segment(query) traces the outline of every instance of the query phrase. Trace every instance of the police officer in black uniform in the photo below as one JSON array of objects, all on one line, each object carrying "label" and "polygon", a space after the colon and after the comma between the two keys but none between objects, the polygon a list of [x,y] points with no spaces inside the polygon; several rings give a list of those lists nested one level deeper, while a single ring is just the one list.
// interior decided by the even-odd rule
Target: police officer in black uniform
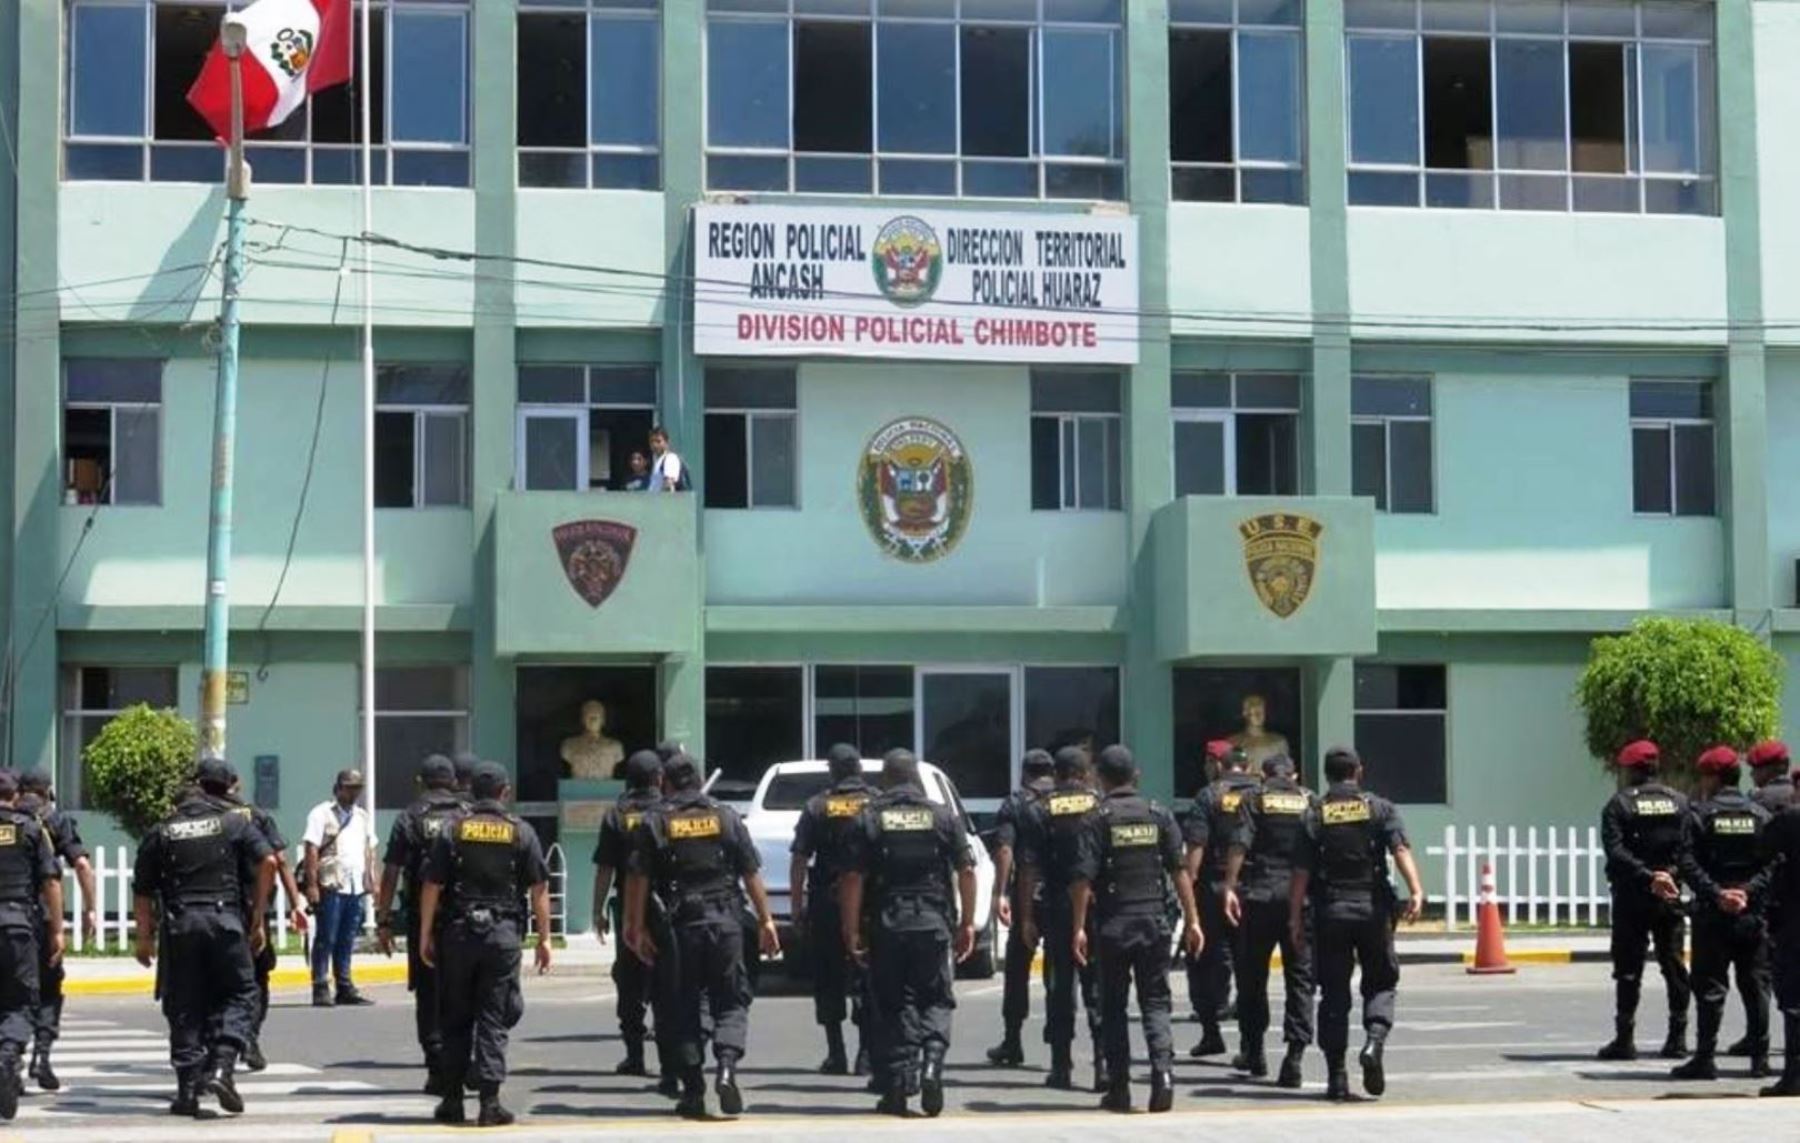
[{"label": "police officer in black uniform", "polygon": [[1362,765],[1354,750],[1338,746],[1325,754],[1324,771],[1330,788],[1307,819],[1306,837],[1292,879],[1289,900],[1290,939],[1296,946],[1303,942],[1308,893],[1313,896],[1316,935],[1315,952],[1321,996],[1318,1012],[1318,1037],[1328,1065],[1327,1099],[1350,1099],[1345,1062],[1352,971],[1360,966],[1363,1022],[1367,1039],[1359,1057],[1365,1091],[1375,1097],[1385,1092],[1384,1044],[1393,1023],[1399,967],[1394,944],[1396,905],[1385,862],[1391,853],[1410,893],[1402,912],[1406,921],[1416,920],[1423,905],[1423,890],[1402,821],[1393,803],[1361,789]]},{"label": "police officer in black uniform", "polygon": [[[845,943],[856,960],[868,963],[876,1085],[883,1096],[877,1110],[904,1118],[909,1097],[919,1095],[924,1113],[935,1118],[943,1108],[943,1061],[949,1045],[954,1006],[952,960],[965,961],[974,950],[975,879],[973,854],[961,820],[950,807],[930,801],[924,791],[915,755],[898,748],[884,755],[880,794],[866,805],[848,868],[840,879],[840,913]],[[868,920],[866,942],[861,918]]]},{"label": "police officer in black uniform", "polygon": [[12,771],[0,771],[0,1122],[14,1119],[21,1091],[20,1057],[26,1044],[32,1041],[39,1002],[39,974],[42,963],[60,968],[64,947],[61,872],[51,839],[35,813],[18,808],[19,785]]},{"label": "police officer in black uniform", "polygon": [[1305,918],[1300,942],[1293,939],[1289,924],[1289,902],[1293,873],[1305,844],[1307,819],[1315,810],[1318,798],[1297,783],[1293,759],[1279,753],[1263,761],[1264,784],[1243,797],[1230,845],[1222,897],[1228,920],[1243,933],[1237,959],[1238,1009],[1241,1044],[1239,1063],[1250,1076],[1261,1077],[1268,1072],[1262,1044],[1270,1022],[1268,991],[1271,953],[1280,946],[1285,987],[1283,1038],[1287,1049],[1278,1078],[1279,1087],[1294,1089],[1301,1087],[1303,1054],[1313,1038],[1314,996],[1310,914]]},{"label": "police officer in black uniform", "polygon": [[[92,864],[79,833],[76,820],[57,805],[48,772],[35,769],[20,775],[18,808],[36,817],[61,862],[74,870],[81,893],[83,934],[91,941],[96,928],[96,889]],[[64,975],[61,956],[51,961],[50,918],[45,916],[45,931],[40,938],[39,1001],[34,1017],[33,1045],[28,1073],[43,1091],[58,1091],[61,1084],[51,1065],[51,1049],[60,1032]],[[55,922],[61,927],[60,913]]]},{"label": "police officer in black uniform", "polygon": [[1783,1017],[1784,1063],[1778,1081],[1759,1090],[1764,1097],[1800,1097],[1800,805],[1791,805],[1774,816],[1763,833],[1763,854],[1769,865],[1770,887],[1766,912],[1772,934],[1771,955],[1775,995]]},{"label": "police officer in black uniform", "polygon": [[[840,742],[828,751],[830,788],[808,800],[798,820],[791,849],[790,882],[794,925],[805,932],[813,977],[815,1018],[826,1032],[828,1054],[818,1070],[825,1075],[867,1074],[869,1062],[865,1023],[865,977],[843,943],[837,883],[848,864],[864,806],[874,793],[864,780],[860,749]],[[841,1024],[848,1014],[860,1032],[854,1068],[846,1052]]]},{"label": "police officer in black uniform", "polygon": [[1614,1039],[1598,1051],[1602,1060],[1635,1060],[1634,1031],[1647,943],[1653,943],[1668,995],[1668,1034],[1660,1054],[1674,1060],[1686,1055],[1687,1006],[1691,990],[1688,970],[1683,961],[1683,917],[1677,901],[1679,891],[1674,879],[1688,808],[1686,797],[1654,780],[1660,755],[1656,744],[1643,739],[1624,746],[1616,757],[1623,786],[1605,805],[1599,822],[1611,892],[1611,955],[1616,1001]]},{"label": "police officer in black uniform", "polygon": [[1795,786],[1790,773],[1790,758],[1787,744],[1777,740],[1768,740],[1756,744],[1747,755],[1754,787],[1751,797],[1772,815],[1780,813],[1795,801]]},{"label": "police officer in black uniform", "polygon": [[1695,1055],[1670,1073],[1675,1080],[1708,1080],[1717,1078],[1715,1055],[1732,970],[1745,1006],[1751,1075],[1758,1078],[1768,1076],[1770,968],[1762,911],[1769,878],[1761,837],[1770,819],[1769,812],[1737,788],[1740,769],[1737,752],[1728,746],[1716,746],[1702,753],[1696,764],[1700,775],[1699,800],[1692,805],[1684,823],[1686,834],[1677,861],[1681,879],[1692,891],[1694,916],[1692,982],[1698,1016]]},{"label": "police officer in black uniform", "polygon": [[[611,975],[616,987],[617,1009],[625,1057],[615,1068],[615,1075],[647,1076],[644,1047],[647,1032],[646,1017],[651,991],[651,971],[624,942],[622,894],[631,840],[645,813],[661,802],[662,759],[653,751],[636,751],[624,762],[625,793],[609,808],[602,821],[593,858],[596,869],[593,903],[594,924],[603,944],[609,920],[617,943]],[[659,1038],[667,1035],[665,1022],[659,1017],[657,1027]],[[659,1059],[665,1070],[669,1059],[659,1044]],[[622,892],[615,898],[611,892],[616,882]],[[613,902],[610,917],[608,911],[609,897]]]},{"label": "police officer in black uniform", "polygon": [[1110,1086],[1102,1044],[1097,965],[1077,965],[1073,955],[1073,917],[1070,890],[1086,820],[1099,806],[1099,798],[1092,786],[1091,759],[1080,747],[1063,747],[1054,757],[1055,784],[1052,790],[1026,807],[1020,832],[1021,923],[1027,943],[1033,943],[1040,932],[1043,940],[1046,1023],[1044,1037],[1051,1050],[1051,1066],[1044,1083],[1053,1088],[1073,1090],[1072,1045],[1075,1033],[1074,1013],[1076,992],[1079,987],[1094,1052],[1093,1090],[1104,1093]]},{"label": "police officer in black uniform", "polygon": [[137,961],[148,968],[158,953],[157,911],[161,914],[162,1004],[170,1029],[171,1061],[177,1076],[177,1091],[170,1113],[198,1117],[200,1092],[210,1090],[224,1110],[237,1114],[245,1107],[234,1078],[236,1062],[254,1038],[258,1003],[253,958],[267,940],[263,911],[275,878],[275,859],[266,839],[249,818],[223,803],[237,777],[223,759],[203,759],[196,768],[196,785],[183,794],[170,816],[147,833],[137,852],[133,884]]},{"label": "police officer in black uniform", "polygon": [[[776,956],[781,948],[760,871],[760,856],[737,812],[702,792],[698,763],[679,752],[663,765],[664,800],[645,814],[634,835],[626,889],[627,942],[656,972],[656,983],[676,1024],[663,1046],[674,1051],[673,1063],[682,1084],[677,1113],[690,1118],[705,1117],[703,995],[712,1018],[716,1093],[722,1114],[738,1116],[744,1107],[736,1070],[746,1047],[748,1014],[753,995],[745,965],[740,883],[755,907],[762,953]],[[669,919],[673,948],[659,949],[647,926],[648,898],[653,886]],[[674,966],[658,963],[667,955]]]},{"label": "police officer in black uniform", "polygon": [[[222,805],[248,819],[270,847],[276,863],[276,876],[286,893],[291,910],[289,921],[298,930],[303,930],[306,923],[301,894],[286,854],[288,844],[273,816],[263,809],[244,802],[241,797],[239,781],[234,780],[231,790],[222,801]],[[268,1065],[260,1047],[260,1037],[269,1009],[271,996],[270,979],[279,958],[272,937],[272,900],[263,903],[265,921],[263,946],[252,959],[258,993],[258,1003],[253,1037],[243,1050],[242,1061],[247,1072],[262,1072]],[[250,916],[252,903],[244,902],[244,916]]]},{"label": "police officer in black uniform", "polygon": [[1015,919],[1022,915],[1017,892],[1019,880],[1014,874],[1020,824],[1027,807],[1052,788],[1054,759],[1047,751],[1036,749],[1027,752],[1021,762],[1022,785],[1004,800],[997,813],[992,844],[995,873],[991,911],[1007,929],[1004,963],[1002,1012],[1004,1029],[1002,1042],[987,1051],[987,1060],[1000,1067],[1019,1067],[1025,1062],[1020,1033],[1030,1011],[1030,977],[1038,946],[1025,944],[1023,926]]},{"label": "police officer in black uniform", "polygon": [[[1097,769],[1103,800],[1080,837],[1072,887],[1074,958],[1083,965],[1097,952],[1104,1046],[1109,1082],[1101,1107],[1118,1113],[1131,1111],[1128,998],[1132,980],[1136,981],[1144,1035],[1152,1069],[1150,1112],[1167,1112],[1172,1106],[1174,1049],[1171,1026],[1170,933],[1164,902],[1171,885],[1180,901],[1184,920],[1181,945],[1191,953],[1198,953],[1203,940],[1191,880],[1185,865],[1181,832],[1171,812],[1137,792],[1137,764],[1127,747],[1113,744],[1100,752]],[[1090,905],[1098,897],[1096,944],[1090,949],[1087,925]]]},{"label": "police officer in black uniform", "polygon": [[535,967],[541,975],[551,966],[548,872],[535,830],[503,805],[511,787],[505,769],[486,760],[476,765],[470,784],[471,805],[444,823],[425,860],[420,898],[420,959],[425,966],[436,969],[442,1046],[439,1058],[441,1098],[433,1119],[443,1123],[464,1123],[463,1086],[471,1061],[479,1100],[478,1126],[505,1126],[515,1119],[498,1100],[505,1077],[508,1036],[525,1011],[520,976],[524,905],[527,894],[536,928]]},{"label": "police officer in black uniform", "polygon": [[457,794],[455,763],[439,753],[423,759],[415,776],[421,794],[394,820],[383,858],[383,869],[376,900],[377,941],[385,956],[393,956],[395,925],[393,906],[397,889],[401,894],[402,921],[406,940],[408,990],[413,993],[416,1035],[423,1054],[427,1076],[423,1090],[429,1095],[444,1096],[438,972],[421,961],[421,902],[424,864],[438,836],[452,819],[466,811],[467,803]]},{"label": "police officer in black uniform", "polygon": [[[1241,748],[1230,747],[1224,756],[1220,776],[1197,795],[1184,822],[1190,874],[1194,879],[1205,944],[1197,958],[1191,958],[1190,986],[1198,989],[1192,1001],[1202,1023],[1203,1035],[1189,1053],[1194,1059],[1217,1054],[1227,1048],[1218,1026],[1226,1016],[1234,962],[1241,951],[1241,931],[1226,918],[1223,889],[1231,839],[1237,828],[1240,803],[1260,785],[1258,779],[1248,772],[1247,756]],[[1241,1069],[1248,1061],[1241,1056],[1232,1063]],[[1216,746],[1209,746],[1209,753],[1217,753]]]}]

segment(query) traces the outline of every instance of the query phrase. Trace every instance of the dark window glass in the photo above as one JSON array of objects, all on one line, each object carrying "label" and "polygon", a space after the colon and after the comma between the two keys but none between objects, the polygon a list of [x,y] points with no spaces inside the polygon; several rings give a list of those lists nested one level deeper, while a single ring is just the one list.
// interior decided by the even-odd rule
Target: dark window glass
[{"label": "dark window glass", "polygon": [[585,13],[553,13],[531,12],[518,15],[518,146],[584,148],[587,143],[587,42]]},{"label": "dark window glass", "polygon": [[[659,140],[660,25],[656,19],[595,18],[591,23],[590,38],[592,60],[589,141],[602,145],[655,146]],[[657,181],[654,174],[625,181],[627,186],[655,186]]]},{"label": "dark window glass", "polygon": [[222,11],[218,7],[180,4],[158,4],[154,8],[153,136],[160,140],[212,141],[213,131],[185,99],[187,92],[218,35]]},{"label": "dark window glass", "polygon": [[[372,12],[371,27],[371,73],[366,84],[361,82],[361,33],[359,19],[352,30],[353,75],[351,83],[322,90],[312,97],[313,136],[314,142],[355,143],[361,140],[359,100],[365,91],[371,95],[371,140],[378,144],[385,141],[387,41],[386,22]],[[353,171],[343,182],[355,182],[360,178]],[[360,162],[360,156],[348,156],[354,162]],[[317,177],[315,154],[315,182]]]},{"label": "dark window glass", "polygon": [[377,368],[377,403],[389,405],[468,405],[470,398],[470,372],[468,367],[459,365],[382,365]]},{"label": "dark window glass", "polygon": [[1356,747],[1365,767],[1365,787],[1397,804],[1440,805],[1447,803],[1447,764],[1446,717],[1441,714],[1357,714],[1354,721]]},{"label": "dark window glass", "polygon": [[1035,371],[1031,375],[1031,410],[1038,413],[1119,412],[1121,407],[1119,376],[1109,372]]},{"label": "dark window glass", "polygon": [[1001,798],[1009,793],[1014,766],[1011,717],[1011,675],[1002,673],[926,673],[919,678],[922,701],[922,757],[941,768],[965,798]]},{"label": "dark window glass", "polygon": [[70,59],[68,124],[72,135],[140,137],[144,131],[145,23],[142,7],[83,4],[72,7],[69,19]]},{"label": "dark window glass", "polygon": [[467,748],[467,716],[378,716],[375,722],[376,755],[384,762],[377,770],[376,804],[379,809],[389,810],[405,808],[419,795],[415,782],[415,763],[432,754],[451,756]]},{"label": "dark window glass", "polygon": [[705,376],[706,406],[710,409],[793,409],[797,407],[797,375],[793,369],[727,369],[708,369]]},{"label": "dark window glass", "polygon": [[1294,495],[1298,488],[1297,417],[1290,414],[1261,414],[1239,413],[1236,418],[1237,490],[1238,495]]},{"label": "dark window glass", "polygon": [[1441,711],[1446,709],[1446,670],[1440,665],[1358,663],[1355,668],[1354,685],[1354,702],[1358,712],[1417,711]]},{"label": "dark window glass", "polygon": [[1704,382],[1668,382],[1647,381],[1630,383],[1630,416],[1641,419],[1710,419],[1712,415],[1712,386]]},{"label": "dark window glass", "polygon": [[970,156],[1022,157],[1032,155],[1031,138],[1031,30],[1023,27],[962,27],[961,32],[961,108],[962,154]]},{"label": "dark window glass", "polygon": [[538,365],[520,365],[517,376],[517,399],[523,403],[580,405],[586,403],[586,371],[580,366]]},{"label": "dark window glass", "polygon": [[1170,32],[1170,110],[1171,158],[1177,162],[1232,162],[1235,158],[1233,146],[1232,107],[1231,32],[1224,30],[1175,29]]},{"label": "dark window glass", "polygon": [[1178,408],[1229,408],[1231,404],[1231,378],[1228,374],[1216,373],[1174,373],[1171,378],[1171,403]]},{"label": "dark window glass", "polygon": [[1635,513],[1666,514],[1672,511],[1670,463],[1670,428],[1664,427],[1635,427],[1632,431],[1633,457],[1633,505]]},{"label": "dark window glass", "polygon": [[1569,42],[1568,46],[1569,122],[1572,149],[1571,162],[1573,171],[1623,173],[1627,170],[1627,136],[1625,60],[1627,48],[1619,43]]},{"label": "dark window glass", "polygon": [[1239,409],[1262,410],[1298,410],[1300,406],[1300,378],[1292,374],[1266,374],[1247,373],[1237,375],[1235,382],[1234,406]]},{"label": "dark window glass", "polygon": [[727,779],[755,783],[771,764],[802,759],[804,707],[804,670],[798,667],[709,667],[706,671],[705,725],[709,767],[721,771]]},{"label": "dark window glass", "polygon": [[1351,414],[1369,416],[1427,416],[1432,410],[1430,382],[1424,378],[1411,377],[1357,376],[1353,378]]},{"label": "dark window glass", "polygon": [[707,30],[708,116],[708,141],[711,146],[785,148],[789,142],[789,114],[788,27],[782,22],[709,21]]},{"label": "dark window glass", "polygon": [[70,402],[153,404],[160,402],[163,362],[152,359],[123,359],[71,358],[64,361],[66,400]]},{"label": "dark window glass", "polygon": [[1433,509],[1433,452],[1431,423],[1422,421],[1396,421],[1389,424],[1390,471],[1391,479],[1387,509],[1397,513],[1430,513]]},{"label": "dark window glass", "polygon": [[823,666],[814,668],[814,743],[822,753],[840,741],[857,747],[864,758],[879,758],[893,748],[914,748],[914,670],[907,666]]},{"label": "dark window glass", "polygon": [[1703,425],[1678,425],[1674,427],[1676,487],[1675,511],[1677,515],[1710,516],[1715,510],[1714,430],[1711,424]]},{"label": "dark window glass", "polygon": [[1492,169],[1493,163],[1492,94],[1489,39],[1423,38],[1425,130],[1425,165],[1443,169]]},{"label": "dark window glass", "polygon": [[749,503],[747,417],[741,414],[708,413],[705,418],[705,440],[704,499],[706,507],[724,509],[747,508]]},{"label": "dark window glass", "polygon": [[414,506],[415,449],[415,415],[411,412],[386,412],[378,411],[375,416],[374,462],[375,474],[375,506],[379,508],[410,508]]},{"label": "dark window glass", "polygon": [[1351,428],[1352,440],[1352,495],[1374,498],[1376,511],[1388,510],[1387,481],[1387,427],[1384,422],[1353,424]]},{"label": "dark window glass", "polygon": [[804,152],[869,153],[872,149],[872,112],[871,25],[864,23],[794,23],[793,124],[793,149]]},{"label": "dark window glass", "polygon": [[1085,745],[1095,752],[1119,740],[1119,670],[1114,667],[1027,667],[1024,672],[1024,686],[1026,749],[1040,748],[1053,751],[1067,745]]},{"label": "dark window glass", "polygon": [[1174,424],[1175,474],[1175,492],[1177,496],[1196,495],[1222,495],[1225,491],[1226,464],[1224,446],[1226,425],[1224,421],[1201,421],[1177,420]]},{"label": "dark window glass", "polygon": [[177,706],[178,676],[176,669],[164,667],[79,667],[77,708],[81,710],[117,712],[141,702],[159,710]]},{"label": "dark window glass", "polygon": [[[877,24],[877,49],[879,57],[879,146],[882,151],[921,154],[952,154],[956,146],[956,27],[948,25],[891,23]],[[884,191],[888,180],[884,173]]]},{"label": "dark window glass", "polygon": [[1032,509],[1037,510],[1056,510],[1062,507],[1062,468],[1061,421],[1054,417],[1032,417],[1031,422],[1031,467]]}]

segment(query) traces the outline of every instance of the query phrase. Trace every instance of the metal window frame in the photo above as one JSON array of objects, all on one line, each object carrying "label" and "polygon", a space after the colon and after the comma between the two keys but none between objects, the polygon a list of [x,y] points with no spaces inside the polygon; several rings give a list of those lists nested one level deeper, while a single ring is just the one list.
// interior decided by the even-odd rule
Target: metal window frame
[{"label": "metal window frame", "polygon": [[[1107,513],[1124,511],[1123,462],[1123,413],[1099,411],[1075,412],[1035,411],[1029,414],[1032,420],[1054,421],[1058,426],[1058,482],[1059,506],[1055,509],[1032,509],[1036,511],[1053,511],[1075,513]],[[1105,504],[1100,507],[1085,507],[1079,504],[1081,487],[1080,442],[1080,424],[1085,421],[1118,423],[1120,445],[1118,455],[1114,455],[1111,435],[1102,430],[1103,448],[1106,453],[1105,468],[1102,477]],[[1070,503],[1067,488],[1072,475],[1075,503]],[[1120,506],[1111,507],[1115,492]],[[1069,439],[1069,433],[1074,433],[1073,445]]]},{"label": "metal window frame", "polygon": [[1717,441],[1717,423],[1715,418],[1645,417],[1632,417],[1629,421],[1629,431],[1633,433],[1633,447],[1635,456],[1635,432],[1640,429],[1667,431],[1666,443],[1669,475],[1669,509],[1665,511],[1645,511],[1637,506],[1634,494],[1633,515],[1646,518],[1680,518],[1686,515],[1678,511],[1681,472],[1676,447],[1676,429],[1683,427],[1704,427],[1713,431],[1714,493],[1712,511],[1706,514],[1691,514],[1693,518],[1718,518]]},{"label": "metal window frame", "polygon": [[[1290,171],[1301,175],[1303,185],[1301,201],[1293,204],[1282,203],[1269,205],[1306,205],[1308,201],[1304,181],[1306,173],[1305,158],[1307,127],[1305,69],[1305,32],[1304,15],[1298,25],[1266,25],[1241,23],[1234,3],[1234,20],[1229,24],[1170,19],[1167,26],[1168,33],[1180,31],[1222,31],[1227,33],[1231,71],[1231,133],[1232,159],[1228,162],[1171,160],[1168,166],[1171,201],[1201,201],[1174,198],[1175,173],[1187,170],[1226,170],[1232,173],[1235,203],[1244,203],[1243,178],[1246,171]],[[1257,36],[1287,35],[1298,38],[1300,88],[1294,109],[1295,125],[1300,145],[1300,157],[1294,162],[1244,159],[1242,152],[1241,66],[1239,62],[1240,40],[1246,31]]]},{"label": "metal window frame", "polygon": [[[571,491],[584,492],[590,490],[590,436],[589,407],[585,405],[564,405],[541,403],[519,403],[515,413],[515,468],[514,487],[520,491]],[[528,429],[532,420],[571,422],[575,428],[576,455],[575,484],[572,488],[536,488],[528,483]]]},{"label": "metal window frame", "polygon": [[[803,452],[801,430],[797,398],[794,408],[771,407],[753,408],[729,407],[706,407],[703,414],[707,417],[717,415],[743,417],[745,422],[745,505],[741,508],[709,507],[708,511],[799,511],[802,507],[802,489],[798,465]],[[757,419],[791,419],[794,423],[794,503],[790,505],[758,505],[754,497],[755,423]]]},{"label": "metal window frame", "polygon": [[[1223,475],[1221,496],[1233,497],[1237,495],[1236,434],[1237,411],[1233,408],[1174,407],[1171,416],[1171,448],[1173,453],[1173,441],[1174,425],[1182,423],[1215,423],[1223,426],[1222,449],[1220,460]],[[1182,493],[1173,483],[1175,478],[1172,471],[1171,481],[1172,495],[1205,495],[1201,493]]]},{"label": "metal window frame", "polygon": [[[109,507],[134,508],[162,507],[165,482],[165,458],[161,436],[164,423],[161,413],[164,407],[164,402],[122,401],[69,401],[65,399],[61,407],[65,415],[69,410],[104,411],[108,414],[108,446],[111,463],[103,490],[104,498],[96,503]],[[158,413],[158,431],[155,439],[157,478],[157,495],[154,500],[120,503],[114,497],[112,475],[119,467],[120,440],[117,415],[119,410],[148,411],[153,410]],[[69,458],[65,437],[59,443],[65,482]],[[59,421],[59,436],[64,427]]]},{"label": "metal window frame", "polygon": [[[518,156],[541,155],[583,156],[584,160],[583,182],[578,186],[562,187],[529,186],[533,190],[594,189],[594,157],[602,155],[652,156],[659,158],[656,186],[646,188],[602,188],[660,191],[663,185],[661,165],[665,124],[661,59],[657,59],[657,82],[654,95],[655,105],[653,114],[657,143],[652,145],[595,143],[593,136],[594,57],[593,38],[596,22],[624,23],[639,22],[653,24],[660,44],[664,26],[662,6],[660,2],[653,8],[630,8],[606,4],[601,0],[590,0],[580,9],[567,4],[546,4],[538,0],[519,0],[515,16],[582,14],[585,23],[582,49],[584,60],[584,145],[577,148],[515,145]],[[517,45],[515,40],[515,68],[517,64]],[[519,175],[515,162],[515,181]]]},{"label": "metal window frame", "polygon": [[[469,438],[471,423],[472,406],[467,404],[376,403],[374,413],[405,413],[413,416],[412,464],[413,472],[410,510],[426,510],[441,509],[466,510],[470,505],[470,490],[471,472]],[[432,415],[458,418],[461,423],[462,450],[459,458],[461,491],[459,503],[454,504],[428,504],[423,502],[425,483],[426,455],[424,420]],[[391,508],[381,510],[409,510]]]}]

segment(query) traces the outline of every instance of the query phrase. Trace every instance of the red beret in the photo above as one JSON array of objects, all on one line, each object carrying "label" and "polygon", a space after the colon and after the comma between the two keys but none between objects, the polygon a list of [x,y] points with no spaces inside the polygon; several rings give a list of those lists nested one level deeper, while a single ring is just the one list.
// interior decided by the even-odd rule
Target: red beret
[{"label": "red beret", "polygon": [[1748,760],[1751,766],[1756,767],[1778,764],[1786,764],[1789,760],[1789,751],[1786,744],[1778,740],[1767,740],[1757,744],[1749,751]]},{"label": "red beret", "polygon": [[1702,753],[1697,760],[1697,767],[1703,773],[1722,773],[1736,768],[1739,764],[1739,757],[1732,747],[1721,745],[1710,748]]},{"label": "red beret", "polygon": [[1652,767],[1658,762],[1660,755],[1659,749],[1654,742],[1647,740],[1639,740],[1628,744],[1620,750],[1617,756],[1617,764],[1623,768]]},{"label": "red beret", "polygon": [[1222,760],[1230,756],[1234,745],[1227,739],[1215,739],[1206,743],[1205,750],[1207,757]]}]

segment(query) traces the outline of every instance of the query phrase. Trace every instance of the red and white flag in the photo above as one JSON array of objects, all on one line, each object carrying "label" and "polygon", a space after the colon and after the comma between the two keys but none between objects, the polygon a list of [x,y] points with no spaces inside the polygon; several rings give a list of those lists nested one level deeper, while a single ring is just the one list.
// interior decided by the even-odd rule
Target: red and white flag
[{"label": "red and white flag", "polygon": [[[251,134],[281,124],[311,93],[349,81],[351,74],[351,0],[256,0],[235,14],[247,28],[246,44],[241,59],[245,134]],[[231,69],[221,43],[215,42],[186,98],[221,140],[229,141],[231,120]]]}]

